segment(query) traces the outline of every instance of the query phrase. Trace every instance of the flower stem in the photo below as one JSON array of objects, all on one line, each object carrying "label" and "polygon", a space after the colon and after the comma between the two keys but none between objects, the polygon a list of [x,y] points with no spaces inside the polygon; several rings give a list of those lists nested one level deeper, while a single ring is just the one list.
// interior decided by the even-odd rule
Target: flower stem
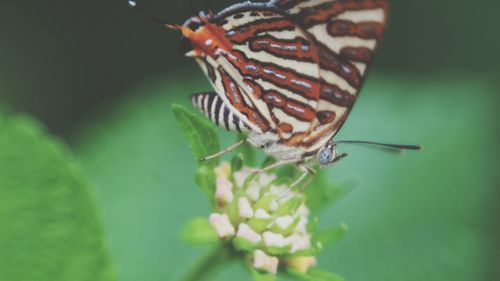
[{"label": "flower stem", "polygon": [[199,258],[199,259],[188,271],[183,277],[178,280],[183,281],[195,281],[210,280],[219,268],[227,262],[230,261],[231,256],[231,252],[226,245],[221,243]]}]

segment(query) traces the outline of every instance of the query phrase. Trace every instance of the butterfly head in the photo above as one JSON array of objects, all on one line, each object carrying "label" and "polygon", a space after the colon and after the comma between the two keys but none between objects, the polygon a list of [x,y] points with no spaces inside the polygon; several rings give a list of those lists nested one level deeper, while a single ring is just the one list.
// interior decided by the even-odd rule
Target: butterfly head
[{"label": "butterfly head", "polygon": [[183,36],[178,50],[189,57],[198,57],[215,56],[218,51],[223,50],[227,50],[230,45],[225,38],[224,34],[225,32],[221,27],[209,21],[211,16],[202,12],[200,14],[189,19],[182,25],[167,25],[168,28],[179,30]]},{"label": "butterfly head", "polygon": [[322,166],[327,166],[333,163],[337,157],[338,156],[337,147],[333,140],[330,140],[321,148],[317,155],[317,159],[321,167]]}]

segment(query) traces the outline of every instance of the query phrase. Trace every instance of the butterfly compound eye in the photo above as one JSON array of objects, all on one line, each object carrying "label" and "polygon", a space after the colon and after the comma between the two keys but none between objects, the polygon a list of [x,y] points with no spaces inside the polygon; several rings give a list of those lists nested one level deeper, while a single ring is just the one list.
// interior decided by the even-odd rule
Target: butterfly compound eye
[{"label": "butterfly compound eye", "polygon": [[325,166],[328,165],[333,162],[337,155],[336,146],[333,141],[329,141],[318,153],[317,158],[318,156],[318,161],[321,166]]}]

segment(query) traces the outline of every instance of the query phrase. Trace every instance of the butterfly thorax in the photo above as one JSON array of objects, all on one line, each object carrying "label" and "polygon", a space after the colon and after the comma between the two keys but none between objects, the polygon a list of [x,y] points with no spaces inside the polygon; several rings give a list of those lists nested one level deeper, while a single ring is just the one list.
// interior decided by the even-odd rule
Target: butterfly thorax
[{"label": "butterfly thorax", "polygon": [[217,56],[219,52],[228,52],[231,48],[231,44],[224,35],[225,33],[224,29],[217,25],[210,22],[209,17],[203,13],[199,13],[201,15],[190,18],[183,26],[179,26],[176,28],[180,29],[184,37],[189,40],[192,50],[188,56],[199,57],[205,57],[209,56],[213,57]]}]

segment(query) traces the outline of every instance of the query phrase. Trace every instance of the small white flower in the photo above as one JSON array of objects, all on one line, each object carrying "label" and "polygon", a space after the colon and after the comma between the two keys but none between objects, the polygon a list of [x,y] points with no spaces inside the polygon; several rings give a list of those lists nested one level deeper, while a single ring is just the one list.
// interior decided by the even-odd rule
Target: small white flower
[{"label": "small white flower", "polygon": [[253,264],[254,268],[261,270],[266,271],[270,273],[276,274],[277,272],[279,261],[277,257],[274,257],[266,255],[262,250],[255,250],[253,256]]},{"label": "small white flower", "polygon": [[260,192],[262,187],[257,183],[255,182],[251,182],[246,191],[246,194],[251,200],[256,201],[258,200],[260,196]]},{"label": "small white flower", "polygon": [[294,193],[290,191],[287,187],[283,185],[279,186],[271,185],[271,186],[267,194],[270,194],[278,196],[281,203],[285,203],[286,202],[290,199],[294,197]]},{"label": "small white flower", "polygon": [[296,214],[302,216],[308,217],[310,215],[310,211],[309,210],[305,204],[301,204],[299,208],[297,209]]},{"label": "small white flower", "polygon": [[273,174],[271,175],[263,173],[259,175],[259,183],[261,186],[265,186],[269,184],[275,180],[276,178],[277,177]]},{"label": "small white flower", "polygon": [[268,193],[270,194],[277,195],[278,195],[278,196],[282,194],[277,186],[273,185],[271,185]]},{"label": "small white flower", "polygon": [[248,177],[251,173],[251,169],[247,167],[245,167],[241,170],[239,171],[234,173],[233,176],[233,177],[238,188],[241,188]]},{"label": "small white flower", "polygon": [[214,172],[217,178],[225,178],[225,179],[229,178],[229,177],[231,173],[231,167],[229,163],[228,162],[224,162],[214,169]]},{"label": "small white flower", "polygon": [[295,228],[295,232],[301,234],[306,234],[308,233],[307,228],[307,226],[309,222],[308,218],[304,216],[301,216],[297,225]]},{"label": "small white flower", "polygon": [[278,204],[277,200],[273,200],[269,205],[269,209],[274,212],[276,212],[279,208],[279,202]]},{"label": "small white flower", "polygon": [[255,218],[260,219],[270,219],[271,217],[266,211],[262,209],[258,209],[255,213]]},{"label": "small white flower", "polygon": [[216,213],[210,215],[209,220],[210,223],[214,228],[220,238],[227,238],[233,236],[234,236],[235,232],[234,226],[230,224],[229,218],[227,214],[221,214],[223,215]]},{"label": "small white flower", "polygon": [[288,215],[287,215],[285,216],[284,216],[276,218],[274,223],[281,229],[284,230],[288,229],[288,228],[295,220],[292,216]]},{"label": "small white flower", "polygon": [[269,232],[264,232],[263,235],[264,244],[269,247],[276,247],[280,248],[286,246],[286,241],[283,235],[274,233],[267,231]]},{"label": "small white flower", "polygon": [[234,196],[232,191],[233,185],[230,181],[224,178],[220,177],[218,177],[216,181],[216,190],[215,197],[218,202],[226,203],[227,204],[231,202],[233,200]]},{"label": "small white flower", "polygon": [[309,234],[301,234],[303,235],[297,234],[293,234],[290,236],[285,238],[286,244],[288,244],[292,246],[290,252],[293,253],[303,250],[307,250],[311,248],[311,238]]},{"label": "small white flower", "polygon": [[[294,211],[288,206],[281,208],[290,200],[305,202],[302,194],[288,189],[287,185],[276,186],[271,184],[277,176],[262,173],[248,181],[248,185],[244,186],[253,171],[250,167],[243,167],[240,171],[232,173],[230,163],[224,162],[215,169],[216,179],[216,190],[215,195],[217,213],[212,214],[209,219],[210,223],[214,228],[218,236],[222,239],[233,244],[237,250],[249,251],[247,243],[237,243],[248,241],[251,245],[253,257],[252,262],[256,269],[272,273],[276,273],[278,269],[278,263],[283,262],[288,266],[302,272],[307,272],[310,267],[316,265],[316,259],[312,257],[302,257],[289,256],[299,251],[311,249],[311,235],[307,230],[310,212],[304,202]],[[235,225],[231,223],[229,216],[234,221]]]},{"label": "small white flower", "polygon": [[255,245],[261,242],[262,241],[262,237],[252,229],[251,229],[249,225],[243,223],[238,226],[238,230],[236,236],[247,240],[253,244]]},{"label": "small white flower", "polygon": [[238,204],[239,216],[242,218],[249,219],[253,218],[254,214],[254,212],[250,204],[250,203],[246,197],[241,197],[240,199],[239,197]]}]

